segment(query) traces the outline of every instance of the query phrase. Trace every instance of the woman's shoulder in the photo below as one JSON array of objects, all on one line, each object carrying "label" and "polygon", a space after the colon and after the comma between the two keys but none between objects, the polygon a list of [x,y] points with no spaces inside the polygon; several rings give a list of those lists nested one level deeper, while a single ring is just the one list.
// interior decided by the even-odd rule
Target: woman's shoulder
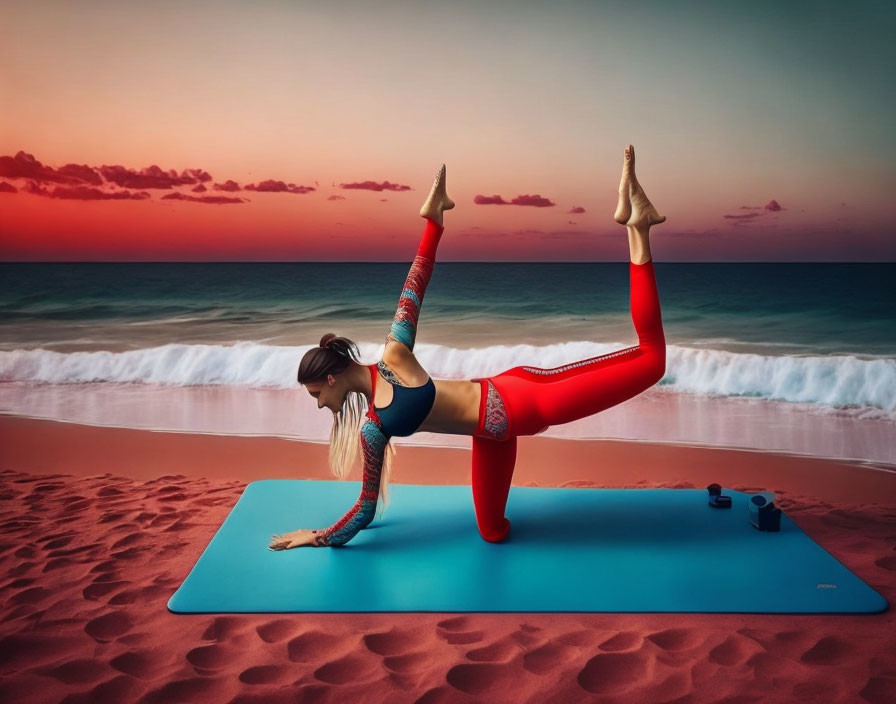
[{"label": "woman's shoulder", "polygon": [[387,342],[382,358],[378,365],[383,372],[383,365],[397,377],[402,384],[409,386],[418,386],[426,383],[429,378],[429,375],[409,348],[402,343],[390,338]]}]

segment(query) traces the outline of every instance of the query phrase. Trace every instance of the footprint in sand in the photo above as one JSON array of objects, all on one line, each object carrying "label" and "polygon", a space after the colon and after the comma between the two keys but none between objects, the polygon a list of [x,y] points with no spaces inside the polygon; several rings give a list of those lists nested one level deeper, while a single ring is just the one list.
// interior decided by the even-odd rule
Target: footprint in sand
[{"label": "footprint in sand", "polygon": [[804,663],[820,665],[835,665],[843,663],[847,658],[850,653],[854,653],[854,647],[850,646],[847,642],[832,636],[827,636],[820,639],[815,645],[804,653],[800,659]]},{"label": "footprint in sand", "polygon": [[[599,638],[596,632],[589,630],[581,630],[563,634],[556,639],[560,644],[578,648],[592,648]],[[640,643],[641,639],[637,634],[632,634],[637,636],[637,640],[633,642],[629,639],[629,644],[621,648],[617,647],[612,647],[607,648],[602,645],[600,649],[607,650],[622,650],[629,649]],[[623,634],[615,636],[605,643],[609,643]]]},{"label": "footprint in sand", "polygon": [[243,623],[238,619],[231,617],[217,617],[206,629],[202,636],[202,640],[214,640],[216,641],[229,639],[243,629]]},{"label": "footprint in sand", "polygon": [[356,684],[366,681],[378,680],[382,675],[382,665],[378,658],[371,655],[361,655],[354,652],[344,657],[327,663],[316,669],[313,674],[315,678],[328,684]]},{"label": "footprint in sand", "polygon": [[708,654],[708,661],[727,667],[742,664],[755,654],[765,652],[756,642],[743,636],[732,635],[727,637],[725,641],[711,649]]},{"label": "footprint in sand", "polygon": [[599,645],[600,649],[607,652],[629,651],[641,646],[643,639],[640,633],[632,631],[623,631],[613,636]]},{"label": "footprint in sand", "polygon": [[255,685],[283,684],[287,684],[294,680],[294,671],[287,667],[272,665],[264,665],[251,667],[239,673],[239,680],[244,683]]},{"label": "footprint in sand", "polygon": [[892,702],[896,701],[896,680],[891,678],[871,677],[859,693],[860,698],[868,702]]},{"label": "footprint in sand", "polygon": [[391,672],[401,675],[405,675],[422,674],[433,671],[438,665],[438,661],[436,655],[428,651],[422,651],[392,656],[387,656],[383,658],[383,666]]},{"label": "footprint in sand", "polygon": [[554,639],[540,647],[525,654],[523,658],[523,668],[535,674],[546,674],[558,668],[563,668],[573,662],[579,656],[579,651],[572,647],[561,644],[558,639]]},{"label": "footprint in sand", "polygon": [[483,664],[460,664],[449,669],[445,676],[446,681],[454,688],[467,694],[476,695],[485,693],[493,690],[506,691],[511,691],[518,682],[519,675],[505,665],[497,664],[481,663]]},{"label": "footprint in sand", "polygon": [[261,640],[267,643],[275,643],[286,639],[290,637],[296,629],[296,625],[294,621],[287,619],[276,619],[257,626],[256,630]]},{"label": "footprint in sand", "polygon": [[465,630],[470,627],[471,622],[470,618],[465,616],[459,616],[441,621],[436,624],[438,629],[447,632],[439,634],[448,644],[467,644],[481,641],[485,634],[480,630]]},{"label": "footprint in sand", "polygon": [[505,637],[495,642],[485,646],[468,651],[466,654],[467,659],[476,662],[489,662],[493,663],[510,661],[516,654],[520,652],[520,645],[516,640],[510,637]]},{"label": "footprint in sand", "polygon": [[129,631],[134,625],[127,616],[121,612],[112,612],[91,620],[84,627],[85,632],[96,640],[102,642],[111,641]]},{"label": "footprint in sand", "polygon": [[130,585],[131,581],[112,581],[96,582],[95,582],[82,590],[82,594],[85,599],[91,601],[97,601],[108,594],[123,587]]},{"label": "footprint in sand", "polygon": [[128,651],[112,659],[109,663],[111,667],[125,674],[138,679],[147,680],[153,680],[161,676],[168,667],[172,658],[160,650],[146,649]]},{"label": "footprint in sand", "polygon": [[578,675],[577,680],[580,686],[587,691],[596,694],[621,694],[635,687],[640,687],[643,682],[649,679],[651,662],[649,656],[642,650],[629,653],[604,653],[591,658]]},{"label": "footprint in sand", "polygon": [[185,657],[189,663],[200,670],[207,671],[213,671],[221,669],[231,663],[235,653],[234,647],[226,647],[217,643],[212,645],[196,647],[188,651]]},{"label": "footprint in sand", "polygon": [[351,647],[354,642],[352,636],[340,636],[313,630],[301,634],[290,640],[287,645],[287,654],[290,661],[302,663],[319,661],[322,653],[330,653],[342,649],[346,646]]},{"label": "footprint in sand", "polygon": [[669,629],[645,636],[654,643],[661,649],[669,651],[677,651],[688,650],[700,646],[703,641],[696,633],[693,629]]},{"label": "footprint in sand", "polygon": [[393,628],[392,630],[380,633],[365,634],[362,640],[369,651],[381,656],[389,656],[400,655],[426,647],[428,639],[426,633],[423,629],[409,629]]},{"label": "footprint in sand", "polygon": [[101,679],[109,672],[106,664],[94,658],[78,658],[53,667],[36,668],[33,672],[54,678],[66,684],[78,684],[91,683]]},{"label": "footprint in sand", "polygon": [[37,586],[24,589],[16,593],[5,602],[9,605],[28,604],[37,604],[52,596],[54,591],[46,588]]}]

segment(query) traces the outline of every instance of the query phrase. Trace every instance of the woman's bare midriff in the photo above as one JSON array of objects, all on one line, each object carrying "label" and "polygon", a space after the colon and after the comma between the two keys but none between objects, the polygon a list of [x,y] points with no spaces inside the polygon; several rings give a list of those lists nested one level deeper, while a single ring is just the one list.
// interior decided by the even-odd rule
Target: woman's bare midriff
[{"label": "woman's bare midriff", "polygon": [[467,380],[445,380],[433,379],[436,389],[435,401],[429,414],[417,431],[474,436],[478,426],[481,391],[480,383]]},{"label": "woman's bare midriff", "polygon": [[[417,431],[474,436],[478,427],[481,386],[479,381],[441,379],[433,379],[436,393],[432,409]],[[430,376],[412,354],[408,353],[403,357],[396,355],[386,363],[403,384],[413,387],[423,386]],[[392,400],[392,390],[390,384],[383,379],[379,374],[374,407],[384,409]]]}]

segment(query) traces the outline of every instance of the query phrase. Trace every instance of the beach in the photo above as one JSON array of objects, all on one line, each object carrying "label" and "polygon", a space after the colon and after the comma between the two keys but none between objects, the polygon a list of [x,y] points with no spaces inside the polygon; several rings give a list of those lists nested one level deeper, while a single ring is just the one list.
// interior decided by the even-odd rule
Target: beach
[{"label": "beach", "polygon": [[[0,415],[4,584],[0,625],[0,700],[20,702],[504,702],[672,702],[761,701],[890,702],[896,699],[896,617],[893,609],[874,615],[539,613],[403,613],[175,615],[165,607],[250,481],[273,478],[330,479],[326,444],[266,436],[243,436],[106,427]],[[891,602],[896,598],[896,473],[887,465],[766,452],[651,442],[522,437],[513,486],[572,487],[701,488],[712,482],[739,491],[773,490],[784,513],[825,549]],[[430,485],[469,484],[469,448],[404,445],[398,448],[392,482]]]}]

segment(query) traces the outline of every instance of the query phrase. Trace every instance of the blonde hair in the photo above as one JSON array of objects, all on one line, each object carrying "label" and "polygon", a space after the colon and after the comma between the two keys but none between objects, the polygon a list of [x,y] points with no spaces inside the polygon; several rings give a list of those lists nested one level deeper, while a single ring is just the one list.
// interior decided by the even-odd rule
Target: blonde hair
[{"label": "blonde hair", "polygon": [[[329,464],[332,473],[339,479],[347,479],[361,454],[361,430],[369,405],[364,394],[349,391],[340,411],[334,414],[334,420],[330,435]],[[359,363],[360,352],[356,344],[348,338],[329,333],[322,337],[318,347],[310,348],[301,361],[297,374],[297,380],[300,384],[325,379],[328,374],[339,374],[347,369],[352,361]],[[376,516],[380,516],[386,510],[389,501],[388,490],[395,450],[390,437],[384,454]]]},{"label": "blonde hair", "polygon": [[[366,420],[368,402],[363,394],[356,392],[349,392],[340,411],[334,414],[334,420],[330,435],[329,464],[334,476],[345,480],[350,474],[362,452],[361,435],[361,427]],[[388,488],[393,464],[393,458],[396,453],[391,437],[387,443],[380,480],[379,495],[376,514],[378,518],[385,512],[389,502]]]}]

